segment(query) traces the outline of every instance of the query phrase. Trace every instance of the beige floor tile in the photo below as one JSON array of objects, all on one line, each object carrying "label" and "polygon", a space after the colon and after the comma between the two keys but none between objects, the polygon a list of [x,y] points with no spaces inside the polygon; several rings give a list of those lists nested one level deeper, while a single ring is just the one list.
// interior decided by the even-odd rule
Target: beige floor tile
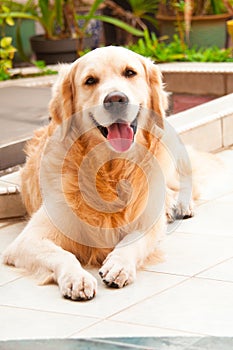
[{"label": "beige floor tile", "polygon": [[[204,203],[197,207],[195,217],[181,223],[177,222],[173,228],[174,232],[167,237],[163,244],[167,259],[164,263],[148,267],[143,271],[139,273],[135,284],[119,290],[107,288],[101,281],[97,270],[92,271],[98,281],[98,292],[96,298],[86,303],[72,302],[62,298],[57,285],[39,286],[36,280],[26,277],[17,270],[10,267],[0,266],[0,333],[0,339],[59,337],[71,337],[143,336],[196,335],[203,334],[233,336],[233,282],[233,225],[232,214],[233,192],[212,201]],[[6,247],[21,231],[27,222],[16,220],[0,221],[0,254]],[[198,278],[186,278],[198,274]]]},{"label": "beige floor tile", "polygon": [[20,185],[21,181],[20,180],[20,172],[18,171],[16,172],[2,176],[0,179],[2,180],[0,181],[3,181],[7,183],[18,185]]},{"label": "beige floor tile", "polygon": [[218,202],[222,202],[230,204],[233,206],[233,193],[228,193],[230,194],[227,194],[218,198]]},{"label": "beige floor tile", "polygon": [[63,338],[96,322],[96,319],[56,313],[49,313],[43,312],[3,306],[0,306],[0,340],[19,339],[48,338]]},{"label": "beige floor tile", "polygon": [[111,320],[123,321],[163,328],[169,328],[189,332],[218,336],[233,336],[233,330],[232,326],[233,322],[233,283],[215,281],[211,280],[193,278],[179,285],[136,305],[131,307],[124,311],[112,317]]},{"label": "beige floor tile", "polygon": [[109,289],[101,282],[96,270],[93,274],[98,278],[98,291],[96,297],[92,300],[85,303],[75,302],[62,298],[56,285],[41,286],[37,285],[35,280],[27,277],[15,281],[1,287],[0,290],[0,304],[24,308],[28,308],[38,310],[49,311],[79,315],[97,317],[101,318],[109,316],[124,309],[129,306],[139,302],[144,299],[171,287],[184,280],[184,277],[176,276],[172,276],[151,272],[140,272],[135,283],[122,289]]},{"label": "beige floor tile", "polygon": [[0,253],[2,253],[5,248],[16,238],[26,225],[26,221],[22,220],[18,221],[12,220],[10,224],[5,227],[2,227],[0,230]]},{"label": "beige floor tile", "polygon": [[[19,270],[12,267],[1,264],[0,265],[0,287],[19,278],[22,278],[22,275]],[[1,260],[1,256],[0,254],[0,258]],[[1,304],[1,299],[0,302]],[[1,291],[0,293],[1,295]]]},{"label": "beige floor tile", "polygon": [[214,279],[222,281],[228,281],[233,282],[233,259],[230,259],[217,265],[199,274],[198,277],[200,277]]},{"label": "beige floor tile", "polygon": [[228,201],[224,202],[223,197],[219,200],[211,201],[196,208],[195,211],[195,215],[193,218],[180,222],[176,229],[178,232],[193,233],[200,233],[204,235],[218,235],[222,237],[226,236],[233,237],[233,229],[232,208],[233,204]]},{"label": "beige floor tile", "polygon": [[233,257],[233,238],[213,236],[210,241],[210,236],[198,234],[175,233],[165,238],[165,239],[162,245],[164,251],[166,255],[166,260],[163,262],[153,266],[148,266],[145,270],[181,275],[192,276],[225,260],[225,259]]},{"label": "beige floor tile", "polygon": [[194,334],[178,331],[172,329],[168,329],[152,327],[148,327],[140,325],[127,323],[123,322],[119,322],[104,320],[80,332],[73,334],[71,338],[75,338],[80,337],[82,338],[87,337],[87,338],[94,337],[146,337],[177,336],[194,336]]}]

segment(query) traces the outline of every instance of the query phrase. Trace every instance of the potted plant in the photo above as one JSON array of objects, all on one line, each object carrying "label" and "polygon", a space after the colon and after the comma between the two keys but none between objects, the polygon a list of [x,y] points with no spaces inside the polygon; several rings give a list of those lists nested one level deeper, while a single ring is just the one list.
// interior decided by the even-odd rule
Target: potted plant
[{"label": "potted plant", "polygon": [[[159,0],[107,0],[103,3],[105,4],[104,13],[111,15],[135,27],[143,30],[148,29],[153,32],[157,32],[157,22],[154,14],[157,12],[159,4]],[[105,30],[105,37],[108,45],[114,43],[118,45],[125,45],[131,42],[135,41],[135,37],[129,33],[125,34],[125,32],[118,28],[111,26],[113,25],[104,24]]]},{"label": "potted plant", "polygon": [[190,47],[195,46],[198,48],[205,47],[216,46],[220,48],[225,48],[227,39],[226,30],[226,21],[233,15],[233,0],[227,0],[163,0],[160,5],[157,17],[159,24],[160,32],[161,36],[168,35],[171,39],[174,33],[178,32],[181,41],[188,43]]},{"label": "potted plant", "polygon": [[[79,51],[83,51],[83,41],[87,34],[87,27],[92,20],[104,21],[112,24],[132,33],[138,36],[143,35],[143,32],[117,19],[96,13],[105,0],[93,0],[88,12],[85,14],[79,12],[79,8],[75,0],[29,0],[24,4],[15,1],[7,0],[2,0],[10,10],[4,13],[0,13],[0,19],[20,19],[24,18],[33,20],[40,23],[44,31],[43,35],[32,37],[31,40],[32,49],[36,54],[36,58],[40,60],[44,60],[47,64],[61,62],[70,62],[75,60],[78,56]],[[11,6],[14,6],[13,12]]]}]

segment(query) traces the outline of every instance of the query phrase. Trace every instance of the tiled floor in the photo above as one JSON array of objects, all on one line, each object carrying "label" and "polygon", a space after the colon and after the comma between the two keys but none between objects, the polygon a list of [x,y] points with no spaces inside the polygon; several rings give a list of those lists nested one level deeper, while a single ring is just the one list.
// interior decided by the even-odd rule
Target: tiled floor
[{"label": "tiled floor", "polygon": [[[98,279],[98,295],[90,302],[73,302],[62,298],[56,285],[40,286],[34,279],[11,267],[0,265],[0,340],[19,339],[108,337],[127,336],[164,336],[202,336],[206,335],[223,336],[233,336],[233,221],[232,217],[233,199],[233,191],[210,201],[203,200],[196,209],[196,217],[176,224],[174,230],[170,228],[163,244],[166,255],[166,261],[156,265],[147,267],[138,273],[136,283],[119,290],[105,287],[98,276],[98,272],[95,268],[92,272]],[[0,255],[4,249],[17,235],[25,225],[25,221],[18,219],[0,220]],[[12,182],[12,177],[3,179]]]}]

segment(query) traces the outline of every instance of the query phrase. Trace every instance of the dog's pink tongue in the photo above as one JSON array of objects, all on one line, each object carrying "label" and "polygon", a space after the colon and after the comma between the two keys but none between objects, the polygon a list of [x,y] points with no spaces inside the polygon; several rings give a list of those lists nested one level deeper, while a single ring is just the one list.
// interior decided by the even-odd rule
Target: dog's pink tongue
[{"label": "dog's pink tongue", "polygon": [[129,124],[123,123],[114,123],[109,127],[108,128],[108,134],[107,138],[114,149],[119,152],[123,152],[127,151],[130,147],[133,141],[133,130],[130,126]]}]

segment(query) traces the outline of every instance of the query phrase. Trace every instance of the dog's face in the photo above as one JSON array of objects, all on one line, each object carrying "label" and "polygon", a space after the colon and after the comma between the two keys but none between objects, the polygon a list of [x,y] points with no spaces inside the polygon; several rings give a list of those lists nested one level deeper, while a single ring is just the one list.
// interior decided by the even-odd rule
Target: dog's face
[{"label": "dog's face", "polygon": [[161,77],[159,72],[155,65],[147,59],[128,50],[120,47],[105,47],[93,51],[79,59],[71,65],[65,67],[65,73],[61,74],[55,87],[55,92],[50,107],[52,117],[59,122],[78,112],[82,115],[82,123],[85,124],[86,129],[94,129],[100,136],[108,139],[109,143],[114,150],[120,152],[127,151],[133,143],[136,132],[141,109],[146,109],[153,110],[160,119],[160,127],[162,127],[162,120],[166,103],[166,97],[162,87]]}]

